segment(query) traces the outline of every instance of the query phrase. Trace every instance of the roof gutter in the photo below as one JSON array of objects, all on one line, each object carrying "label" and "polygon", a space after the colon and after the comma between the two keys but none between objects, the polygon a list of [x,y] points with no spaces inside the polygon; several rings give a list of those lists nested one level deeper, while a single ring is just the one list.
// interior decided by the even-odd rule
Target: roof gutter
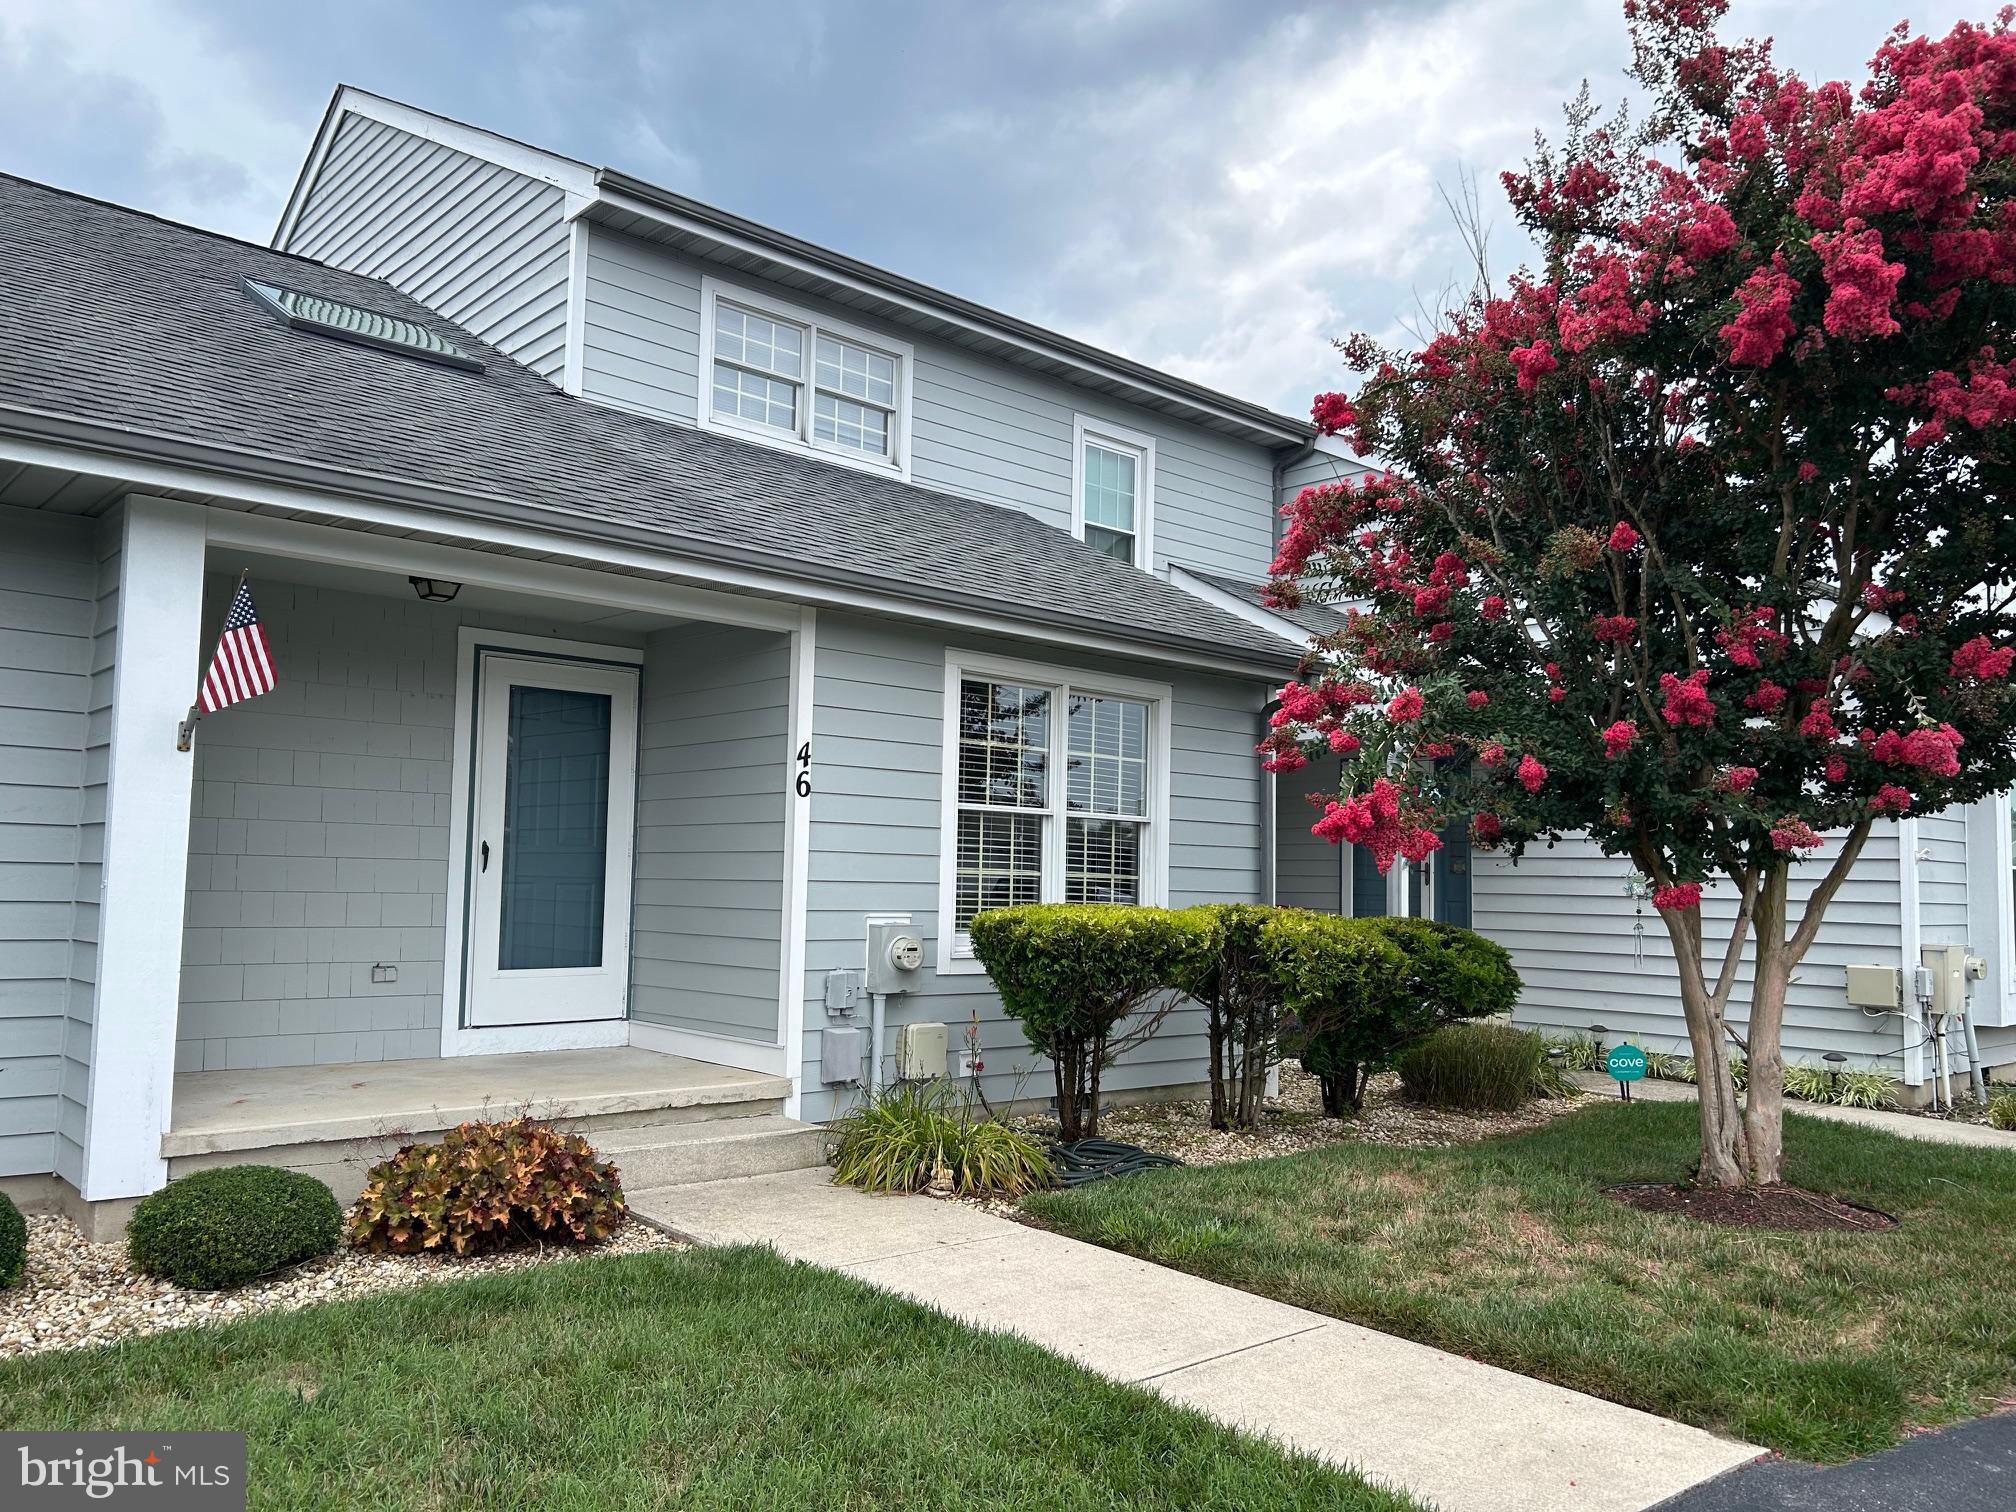
[{"label": "roof gutter", "polygon": [[[595,183],[607,205],[667,221],[683,229],[889,298],[1032,350],[1041,355],[1203,410],[1263,432],[1285,442],[1308,442],[1316,433],[1308,423],[1170,375],[1077,340],[673,192],[606,166],[595,171]],[[633,204],[617,204],[615,195]]]},{"label": "roof gutter", "polygon": [[[85,455],[68,460],[120,476],[122,459],[185,471],[185,476],[136,484],[229,494],[234,478],[294,490],[316,489],[365,501],[555,532],[564,536],[645,550],[663,561],[669,573],[698,566],[718,585],[821,602],[817,587],[845,591],[895,614],[920,604],[1008,620],[1001,633],[1037,634],[1062,628],[1159,660],[1178,650],[1183,664],[1273,680],[1297,660],[1291,652],[1280,658],[1241,655],[1214,641],[1179,635],[1142,639],[1104,619],[971,598],[920,584],[892,593],[886,578],[801,558],[682,537],[551,506],[447,489],[353,469],[302,462],[11,406],[0,406],[0,435],[67,447]],[[40,465],[65,465],[58,459],[38,459]],[[312,510],[312,499],[294,506]]]}]

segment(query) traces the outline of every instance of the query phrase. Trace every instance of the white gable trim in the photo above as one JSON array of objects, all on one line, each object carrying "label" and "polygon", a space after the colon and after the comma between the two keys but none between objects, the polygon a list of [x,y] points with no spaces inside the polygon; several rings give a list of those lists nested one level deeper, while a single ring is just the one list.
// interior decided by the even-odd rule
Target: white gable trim
[{"label": "white gable trim", "polygon": [[593,169],[586,164],[347,85],[337,87],[270,243],[276,250],[288,250],[300,214],[318,180],[328,152],[340,130],[343,117],[352,114],[378,121],[423,139],[560,187],[569,198],[565,213],[574,214],[596,195]]},{"label": "white gable trim", "polygon": [[1307,649],[1315,637],[1289,620],[1203,579],[1179,564],[1171,563],[1168,576],[1172,584],[1218,608],[1291,643],[1298,649]]}]

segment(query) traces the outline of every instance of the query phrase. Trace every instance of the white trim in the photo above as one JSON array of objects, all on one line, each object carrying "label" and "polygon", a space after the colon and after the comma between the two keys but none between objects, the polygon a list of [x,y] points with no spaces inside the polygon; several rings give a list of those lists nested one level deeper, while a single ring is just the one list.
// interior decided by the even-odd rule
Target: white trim
[{"label": "white trim", "polygon": [[1081,413],[1073,413],[1071,533],[1083,542],[1085,538],[1084,498],[1085,476],[1085,452],[1088,441],[1098,443],[1110,450],[1134,452],[1137,458],[1137,495],[1135,503],[1134,566],[1143,571],[1154,570],[1154,544],[1156,441],[1152,436],[1107,423]]},{"label": "white trim", "polygon": [[614,611],[628,609],[753,628],[789,631],[798,625],[798,611],[792,606],[604,571],[319,524],[215,509],[209,511],[208,537],[211,544],[297,559],[359,567],[404,577],[418,575],[605,606]]},{"label": "white trim", "polygon": [[139,1196],[159,1188],[168,1178],[160,1144],[171,1123],[194,757],[175,749],[175,729],[193,696],[200,670],[204,537],[201,511],[193,504],[128,495],[123,517],[107,738],[106,809],[103,820],[93,1018],[82,1158],[82,1196],[89,1201]]},{"label": "white trim", "polygon": [[[203,493],[255,505],[320,514],[342,534],[372,539],[371,527],[410,533],[452,534],[531,555],[564,556],[598,567],[606,565],[655,582],[668,575],[691,576],[735,590],[928,625],[1046,643],[1076,650],[1278,683],[1291,669],[1228,656],[1219,658],[1195,650],[1048,627],[1036,621],[954,606],[924,603],[896,594],[810,581],[775,572],[681,556],[675,542],[643,547],[568,533],[564,519],[529,524],[470,516],[459,509],[429,509],[302,486],[253,480],[234,474],[0,436],[0,459],[102,476],[109,470],[138,487]],[[497,503],[515,513],[559,514],[512,502],[471,499],[469,503]],[[243,512],[213,507],[212,519],[250,519]],[[710,592],[668,584],[653,591],[669,594]],[[401,551],[418,552],[430,549],[422,542],[400,541]],[[212,525],[219,538],[250,527]],[[775,623],[724,614],[724,623]]]},{"label": "white trim", "polygon": [[2004,792],[1979,801],[1967,809],[1967,885],[1969,950],[1988,961],[1989,978],[1972,986],[1967,1010],[1977,1027],[2006,1027],[2016,1024],[2016,878],[2012,878],[2012,806],[2016,795]]},{"label": "white trim", "polygon": [[[915,364],[914,348],[909,343],[784,302],[766,293],[702,274],[700,350],[697,374],[696,421],[699,428],[718,431],[763,444],[880,475],[898,477],[907,482],[911,478],[912,374]],[[712,380],[717,302],[723,298],[760,316],[805,328],[804,375],[799,382],[799,431],[794,437],[772,427],[715,415],[712,410]],[[815,389],[816,339],[821,331],[895,359],[897,370],[893,431],[894,455],[886,461],[812,440],[811,429]]]},{"label": "white trim", "polygon": [[[1169,895],[1169,832],[1174,693],[1169,684],[1030,661],[948,646],[945,651],[945,682],[942,708],[939,887],[935,970],[941,975],[980,975],[986,970],[969,949],[959,950],[955,925],[958,813],[957,787],[960,684],[966,676],[1048,685],[1063,694],[1080,693],[1130,699],[1148,704],[1152,748],[1147,768],[1147,842],[1142,856],[1141,901],[1146,906],[1165,906]],[[1054,818],[1044,852],[1044,901],[1060,901],[1063,893],[1064,820],[1069,816],[1055,800],[1044,812]],[[1053,788],[1061,793],[1065,764],[1056,758],[1064,751],[1068,696],[1053,700],[1051,744]]]},{"label": "white trim", "polygon": [[1906,816],[1897,822],[1897,834],[1900,892],[1900,927],[1899,931],[1903,1082],[1912,1087],[1924,1085],[1926,1019],[1916,989],[1916,975],[1921,966],[1921,927],[1920,882],[1917,851],[1919,838],[1918,819]]},{"label": "white trim", "polygon": [[1173,585],[1258,628],[1281,637],[1299,650],[1307,650],[1315,639],[1313,635],[1291,621],[1217,585],[1205,580],[1181,564],[1172,562],[1167,576]]},{"label": "white trim", "polygon": [[345,114],[353,114],[385,124],[420,138],[561,188],[571,198],[585,202],[596,196],[595,171],[586,164],[344,84],[335,92],[315,141],[278,224],[271,245],[285,251]]},{"label": "white trim", "polygon": [[793,1089],[786,1099],[785,1117],[796,1117],[797,1085],[785,1046],[738,1039],[632,1019],[627,1021],[629,1046],[694,1059],[711,1065],[728,1066],[760,1073],[792,1077]]},{"label": "white trim", "polygon": [[780,978],[782,1043],[791,1089],[786,1102],[785,1116],[797,1118],[803,1097],[806,978],[809,911],[810,837],[814,793],[819,791],[815,750],[806,766],[809,792],[797,793],[798,751],[812,742],[815,715],[817,611],[807,608],[801,611],[799,629],[793,633],[791,648],[789,741],[787,770],[792,774],[788,803]]},{"label": "white trim", "polygon": [[567,1048],[587,1048],[628,1044],[626,1020],[483,1028],[463,1025],[467,951],[465,916],[468,904],[470,836],[469,823],[476,655],[478,646],[516,650],[642,666],[642,649],[464,626],[458,627],[452,740],[447,893],[445,903],[440,1053],[442,1057]]},{"label": "white trim", "polygon": [[567,298],[561,387],[563,392],[576,396],[582,395],[585,379],[586,316],[590,249],[588,223],[577,219],[570,222],[568,228],[568,261]]}]

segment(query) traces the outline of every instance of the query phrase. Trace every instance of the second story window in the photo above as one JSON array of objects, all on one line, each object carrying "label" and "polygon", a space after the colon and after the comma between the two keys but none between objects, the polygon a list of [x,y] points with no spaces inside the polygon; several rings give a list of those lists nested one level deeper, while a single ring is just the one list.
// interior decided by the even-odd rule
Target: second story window
[{"label": "second story window", "polygon": [[703,333],[707,346],[708,396],[701,406],[701,424],[830,455],[836,460],[907,473],[908,348],[709,280],[703,281]]},{"label": "second story window", "polygon": [[1074,533],[1097,550],[1145,570],[1152,567],[1150,536],[1155,447],[1152,438],[1080,418],[1074,424],[1075,456],[1073,514]]}]

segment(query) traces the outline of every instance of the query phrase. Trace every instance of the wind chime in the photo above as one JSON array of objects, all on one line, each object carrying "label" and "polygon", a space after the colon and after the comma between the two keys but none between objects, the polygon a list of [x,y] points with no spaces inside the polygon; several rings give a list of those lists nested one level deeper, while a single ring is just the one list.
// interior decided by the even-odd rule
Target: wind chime
[{"label": "wind chime", "polygon": [[1652,891],[1651,881],[1641,873],[1633,871],[1626,879],[1623,885],[1623,892],[1634,902],[1634,965],[1643,966],[1645,958],[1645,905],[1650,899]]}]

